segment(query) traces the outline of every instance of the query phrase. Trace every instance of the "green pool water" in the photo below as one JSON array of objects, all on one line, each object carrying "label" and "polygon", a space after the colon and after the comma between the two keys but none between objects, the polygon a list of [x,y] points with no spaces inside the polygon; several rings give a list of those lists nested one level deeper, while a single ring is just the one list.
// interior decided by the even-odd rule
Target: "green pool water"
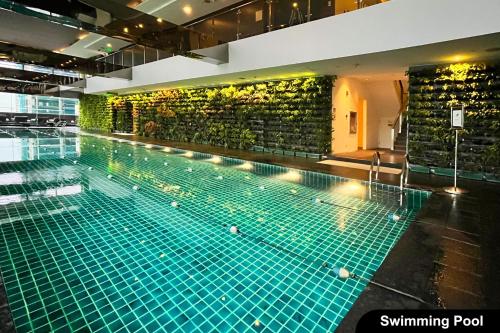
[{"label": "green pool water", "polygon": [[[0,137],[0,267],[17,332],[333,332],[366,286],[366,281],[355,279],[343,280],[333,275],[331,267],[344,267],[358,275],[371,278],[429,196],[427,192],[406,189],[402,203],[398,187],[378,184],[368,188],[366,183],[328,175],[174,149],[58,131],[12,131]],[[238,226],[240,234],[231,234],[230,226]],[[392,213],[401,217],[397,222],[390,217]]]}]

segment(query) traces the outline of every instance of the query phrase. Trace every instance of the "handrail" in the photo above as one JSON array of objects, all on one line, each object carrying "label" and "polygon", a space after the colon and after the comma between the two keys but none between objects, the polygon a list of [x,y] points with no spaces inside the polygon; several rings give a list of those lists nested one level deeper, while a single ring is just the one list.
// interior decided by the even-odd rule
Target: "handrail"
[{"label": "handrail", "polygon": [[372,175],[375,162],[376,160],[377,164],[377,168],[375,177],[375,181],[378,181],[379,177],[379,173],[381,160],[380,154],[377,150],[375,154],[374,152],[372,159],[369,174],[369,185],[373,184],[372,183]]},{"label": "handrail", "polygon": [[406,186],[408,182],[409,166],[410,166],[409,155],[407,154],[405,154],[405,156],[402,167],[400,177],[400,191],[403,191],[403,188],[406,187]]}]

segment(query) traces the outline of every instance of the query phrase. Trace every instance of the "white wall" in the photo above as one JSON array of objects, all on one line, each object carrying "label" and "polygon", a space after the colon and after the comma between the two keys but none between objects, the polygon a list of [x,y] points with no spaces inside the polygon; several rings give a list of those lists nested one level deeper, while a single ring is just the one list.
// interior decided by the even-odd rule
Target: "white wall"
[{"label": "white wall", "polygon": [[[358,111],[359,105],[363,99],[367,99],[368,94],[363,83],[359,80],[348,78],[338,78],[334,83],[332,96],[333,102],[333,111],[335,115],[333,123],[333,129],[332,152],[337,153],[356,151],[358,148],[358,134],[350,134],[349,116],[351,111],[356,112]],[[358,131],[361,129],[358,123]],[[358,120],[360,118],[358,114]]]},{"label": "white wall", "polygon": [[[368,82],[365,86],[370,93],[370,98],[368,102],[368,106],[369,110],[367,120],[368,127],[367,136],[367,148],[391,148],[391,127],[400,109],[400,103],[398,94],[394,86],[394,81],[375,81],[373,82]],[[377,131],[374,130],[376,127]]]},{"label": "white wall", "polygon": [[[344,58],[354,56],[401,49],[490,34],[500,32],[500,21],[497,16],[500,11],[500,0],[421,0],[404,1],[392,1],[343,14],[240,40],[229,43],[229,63],[216,66],[193,59],[178,56],[139,66],[133,68],[132,80],[123,82],[109,79],[105,89],[99,84],[94,84],[95,78],[88,79],[86,93],[99,93],[121,89],[139,89],[149,86],[191,80],[202,77],[214,77],[215,82],[218,76],[303,64],[318,61]],[[336,74],[334,67],[331,74]]]},{"label": "white wall", "polygon": [[[333,106],[335,114],[335,118],[333,124],[333,129],[332,152],[339,153],[356,151],[358,148],[358,134],[350,134],[349,127],[349,113],[352,111],[357,112],[363,110],[361,102],[366,101],[366,107],[363,118],[365,125],[358,124],[358,130],[364,130],[364,143],[363,148],[367,149],[384,148],[390,148],[391,144],[391,127],[387,124],[393,122],[400,108],[400,104],[398,95],[394,85],[394,81],[389,80],[377,81],[364,81],[346,77],[335,80],[333,91]],[[358,114],[358,121],[362,118]]]}]

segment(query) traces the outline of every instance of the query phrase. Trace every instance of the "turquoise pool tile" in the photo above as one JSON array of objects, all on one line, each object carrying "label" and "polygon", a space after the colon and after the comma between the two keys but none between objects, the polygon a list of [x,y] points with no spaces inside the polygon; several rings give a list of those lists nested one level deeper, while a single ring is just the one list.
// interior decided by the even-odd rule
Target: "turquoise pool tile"
[{"label": "turquoise pool tile", "polygon": [[[367,284],[358,280],[342,281],[332,275],[332,266],[343,266],[369,280],[425,202],[430,193],[405,189],[404,202],[399,202],[398,188],[377,183],[371,190],[365,184],[338,177],[228,158],[214,158],[210,155],[177,150],[167,153],[163,148],[129,144],[83,135],[72,141],[74,154],[63,159],[52,156],[35,160],[0,163],[0,247],[5,250],[0,255],[0,265],[16,327],[19,332],[41,329],[51,331],[85,330],[96,332],[249,332],[253,331],[286,332],[329,332],[335,329]],[[238,225],[241,234],[235,236],[228,231],[231,225]],[[388,217],[395,213],[401,217],[397,222]]]}]

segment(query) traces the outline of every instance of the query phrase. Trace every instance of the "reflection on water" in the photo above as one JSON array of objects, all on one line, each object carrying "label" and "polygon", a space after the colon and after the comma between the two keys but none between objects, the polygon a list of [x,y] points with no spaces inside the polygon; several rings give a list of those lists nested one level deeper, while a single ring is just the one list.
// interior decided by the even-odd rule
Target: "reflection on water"
[{"label": "reflection on water", "polygon": [[34,200],[42,198],[47,198],[59,196],[71,195],[78,194],[82,192],[82,186],[78,184],[76,185],[71,185],[54,188],[50,188],[40,191],[36,191],[32,193],[20,194],[4,195],[0,195],[0,205],[6,205],[12,203],[17,203],[22,202],[28,200]]},{"label": "reflection on water", "polygon": [[[54,159],[68,157],[75,157],[80,156],[80,139],[76,137],[72,136],[52,134],[39,134],[39,132],[24,130],[15,130],[6,131],[2,130],[0,140],[0,162],[8,162],[47,159]],[[25,137],[27,131],[31,135]]]}]

